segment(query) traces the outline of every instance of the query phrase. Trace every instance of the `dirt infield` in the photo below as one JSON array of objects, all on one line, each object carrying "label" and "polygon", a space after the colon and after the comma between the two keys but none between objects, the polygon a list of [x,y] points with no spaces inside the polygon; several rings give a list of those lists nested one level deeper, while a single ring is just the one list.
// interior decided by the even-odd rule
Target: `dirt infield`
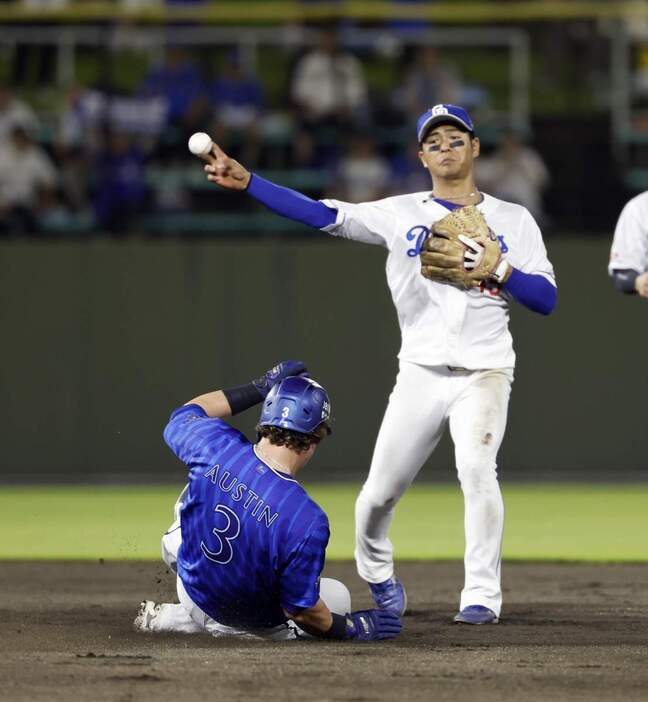
[{"label": "dirt infield", "polygon": [[[404,619],[405,630],[398,640],[381,644],[302,642],[273,643],[211,638],[205,635],[147,635],[133,633],[130,625],[142,598],[172,601],[174,584],[161,565],[146,563],[1,563],[0,699],[13,701],[116,700],[121,702],[195,700],[344,700],[350,702],[378,700],[490,701],[513,700],[648,700],[648,565],[546,565],[504,564],[505,610],[498,626],[474,627],[451,624],[463,572],[459,563],[401,563],[398,571],[408,588],[412,614]],[[355,609],[370,605],[367,590],[349,563],[328,564],[325,574],[350,584]]]}]

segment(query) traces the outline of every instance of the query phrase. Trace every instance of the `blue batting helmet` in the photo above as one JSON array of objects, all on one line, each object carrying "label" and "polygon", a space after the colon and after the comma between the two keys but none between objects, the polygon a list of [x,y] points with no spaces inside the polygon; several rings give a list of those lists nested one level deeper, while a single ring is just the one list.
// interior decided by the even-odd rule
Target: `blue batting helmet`
[{"label": "blue batting helmet", "polygon": [[274,426],[287,429],[306,434],[310,434],[321,424],[330,418],[330,401],[326,389],[310,378],[298,376],[290,376],[274,386],[268,394],[264,402],[259,421],[259,426]]}]

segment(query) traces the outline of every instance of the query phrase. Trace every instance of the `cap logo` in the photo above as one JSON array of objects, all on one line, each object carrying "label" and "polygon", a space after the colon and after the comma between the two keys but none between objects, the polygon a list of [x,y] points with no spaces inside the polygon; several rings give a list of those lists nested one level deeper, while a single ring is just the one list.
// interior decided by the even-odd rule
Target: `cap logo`
[{"label": "cap logo", "polygon": [[432,114],[434,116],[445,115],[449,114],[448,110],[444,105],[440,104],[437,105],[431,108]]}]

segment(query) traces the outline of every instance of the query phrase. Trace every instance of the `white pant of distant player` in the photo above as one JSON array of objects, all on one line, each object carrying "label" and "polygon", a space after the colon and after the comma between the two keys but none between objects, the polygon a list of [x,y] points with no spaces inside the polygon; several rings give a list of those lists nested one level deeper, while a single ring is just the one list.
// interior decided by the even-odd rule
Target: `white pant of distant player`
[{"label": "white pant of distant player", "polygon": [[464,498],[465,559],[465,583],[461,595],[460,608],[478,604],[488,607],[499,617],[501,605],[500,565],[504,518],[503,502],[497,478],[496,457],[505,431],[508,403],[513,375],[512,369],[473,371],[443,367],[428,367],[401,361],[399,371],[377,439],[369,474],[356,502],[356,561],[359,575],[369,583],[383,582],[394,575],[393,547],[388,535],[396,505],[438,443],[448,422],[455,449],[456,467]]},{"label": "white pant of distant player", "polygon": [[[311,638],[291,621],[286,625],[281,625],[269,630],[255,631],[227,626],[214,620],[192,601],[185,589],[181,579],[177,577],[176,587],[180,604],[161,604],[149,626],[150,630],[158,632],[201,633],[207,632],[216,637],[224,636],[259,637],[274,640],[291,640],[297,638]],[[174,509],[174,521],[162,538],[161,544],[162,558],[170,569],[176,572],[177,555],[182,539],[180,520],[180,511],[188,486],[186,486],[178,497]],[[345,585],[339,581],[328,578],[320,578],[320,596],[332,613],[345,614],[351,610],[351,600],[349,591]]]}]

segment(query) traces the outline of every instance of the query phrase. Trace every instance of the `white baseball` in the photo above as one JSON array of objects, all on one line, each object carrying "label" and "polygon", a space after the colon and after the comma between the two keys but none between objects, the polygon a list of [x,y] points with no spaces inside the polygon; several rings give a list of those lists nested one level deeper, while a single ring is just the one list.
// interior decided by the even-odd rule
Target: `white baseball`
[{"label": "white baseball", "polygon": [[211,138],[208,134],[201,132],[193,133],[188,142],[188,147],[191,153],[198,156],[202,156],[210,152],[213,143]]}]

